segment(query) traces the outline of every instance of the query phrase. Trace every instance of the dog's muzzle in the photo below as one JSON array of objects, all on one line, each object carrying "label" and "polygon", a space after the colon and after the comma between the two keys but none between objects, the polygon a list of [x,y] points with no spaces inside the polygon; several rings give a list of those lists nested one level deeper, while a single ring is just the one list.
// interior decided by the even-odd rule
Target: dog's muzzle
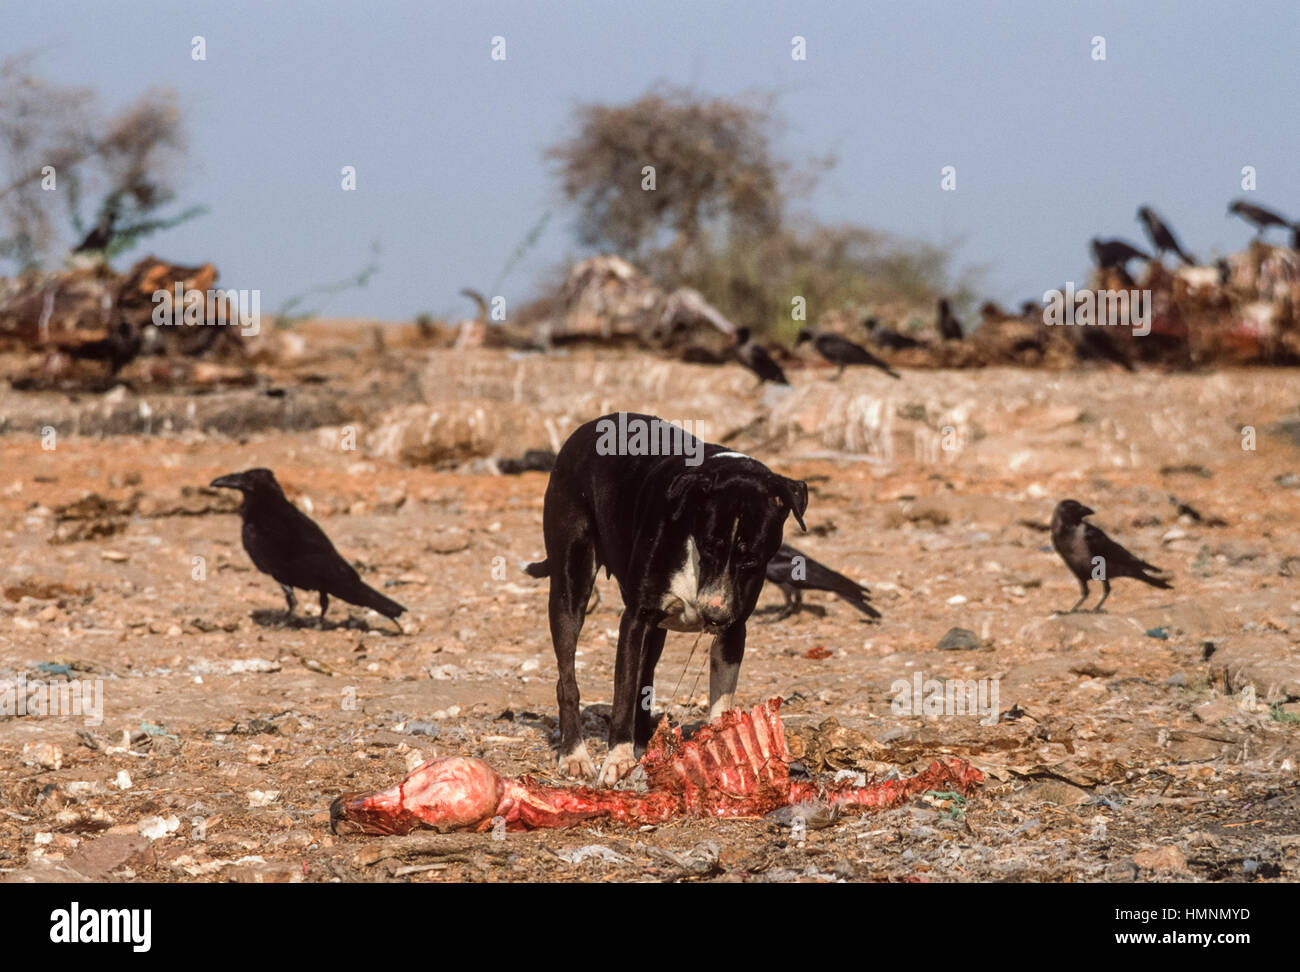
[{"label": "dog's muzzle", "polygon": [[731,611],[725,607],[704,605],[700,609],[700,617],[705,629],[713,633],[717,633],[729,626],[733,620]]}]

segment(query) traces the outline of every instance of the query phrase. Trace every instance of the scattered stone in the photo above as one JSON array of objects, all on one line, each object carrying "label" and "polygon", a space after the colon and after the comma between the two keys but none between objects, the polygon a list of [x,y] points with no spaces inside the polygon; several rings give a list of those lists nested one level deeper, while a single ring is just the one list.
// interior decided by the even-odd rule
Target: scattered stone
[{"label": "scattered stone", "polygon": [[278,661],[255,658],[234,660],[229,665],[228,670],[229,674],[253,673],[270,673],[280,671],[282,666]]},{"label": "scattered stone", "polygon": [[268,884],[301,883],[305,878],[302,865],[287,863],[270,862],[272,863],[251,863],[236,865],[226,872],[225,877],[235,883]]},{"label": "scattered stone", "polygon": [[154,866],[154,855],[150,839],[142,835],[107,834],[81,844],[68,860],[68,866],[93,879],[102,880],[115,871],[128,867],[136,870]]},{"label": "scattered stone", "polygon": [[571,849],[557,851],[556,856],[571,864],[580,864],[588,860],[596,859],[609,864],[632,864],[631,860],[624,855],[620,854],[605,846],[593,844]]},{"label": "scattered stone", "polygon": [[47,743],[29,743],[24,744],[20,755],[20,759],[23,765],[51,770],[57,770],[61,768],[63,763],[63,751],[59,745]]},{"label": "scattered stone", "polygon": [[974,632],[967,629],[955,627],[950,629],[936,645],[936,650],[943,651],[957,651],[976,650],[980,648],[980,641]]},{"label": "scattered stone", "polygon": [[837,804],[820,804],[804,803],[791,806],[781,807],[767,814],[765,819],[779,826],[793,830],[801,826],[805,831],[825,829],[834,825],[840,818],[840,810]]},{"label": "scattered stone", "polygon": [[1158,872],[1182,872],[1187,870],[1187,862],[1183,853],[1176,845],[1168,844],[1162,846],[1141,851],[1134,855],[1133,862],[1140,869]]},{"label": "scattered stone", "polygon": [[252,809],[269,806],[277,801],[280,795],[280,791],[269,791],[253,790],[248,792],[248,807]]}]

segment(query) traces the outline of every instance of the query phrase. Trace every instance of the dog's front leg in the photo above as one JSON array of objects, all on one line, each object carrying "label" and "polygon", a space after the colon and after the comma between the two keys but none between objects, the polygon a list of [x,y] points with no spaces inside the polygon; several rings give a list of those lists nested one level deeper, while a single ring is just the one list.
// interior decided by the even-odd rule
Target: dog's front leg
[{"label": "dog's front leg", "polygon": [[744,622],[737,622],[714,637],[710,655],[710,721],[716,720],[722,713],[733,707],[739,672],[745,648],[746,630]]},{"label": "dog's front leg", "polygon": [[608,754],[598,776],[598,785],[609,785],[618,781],[635,767],[634,741],[643,661],[658,635],[658,648],[662,650],[663,634],[652,621],[630,607],[624,613],[620,625],[620,633],[615,665],[614,692]]},{"label": "dog's front leg", "polygon": [[654,720],[654,671],[662,654],[667,632],[656,623],[648,632],[644,641],[637,692],[634,740],[635,745],[634,754],[639,760],[644,753],[652,736],[656,724]]}]

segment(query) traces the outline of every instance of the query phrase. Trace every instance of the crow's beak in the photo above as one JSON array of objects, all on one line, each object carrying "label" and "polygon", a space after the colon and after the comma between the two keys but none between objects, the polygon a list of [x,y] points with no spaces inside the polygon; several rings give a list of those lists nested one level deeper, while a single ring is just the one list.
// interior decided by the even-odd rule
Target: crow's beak
[{"label": "crow's beak", "polygon": [[231,474],[225,476],[219,477],[211,481],[210,487],[219,488],[242,489],[243,485],[241,477],[237,474]]},{"label": "crow's beak", "polygon": [[1085,506],[1081,508],[1081,516],[1088,516],[1093,515],[1095,511]]}]

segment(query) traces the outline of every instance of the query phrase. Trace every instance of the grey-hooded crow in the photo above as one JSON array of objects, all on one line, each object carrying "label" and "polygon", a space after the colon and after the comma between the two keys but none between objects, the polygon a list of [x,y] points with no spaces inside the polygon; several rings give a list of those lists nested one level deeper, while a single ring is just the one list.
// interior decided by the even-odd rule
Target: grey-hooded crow
[{"label": "grey-hooded crow", "polygon": [[781,620],[802,609],[802,592],[806,590],[820,590],[833,593],[870,618],[877,619],[882,616],[868,601],[869,589],[819,563],[788,544],[783,544],[767,564],[766,579],[781,588],[786,600],[775,620]]},{"label": "grey-hooded crow", "polygon": [[1101,580],[1104,590],[1103,597],[1091,611],[1099,612],[1109,595],[1111,579],[1125,577],[1137,579],[1151,586],[1171,590],[1171,584],[1164,578],[1151,576],[1151,572],[1164,573],[1162,569],[1135,556],[1110,538],[1101,529],[1083,520],[1095,512],[1071,498],[1056,505],[1051,522],[1051,535],[1053,546],[1079,581],[1082,591],[1080,600],[1070,609],[1070,613],[1077,611],[1089,595],[1089,580]]},{"label": "grey-hooded crow", "polygon": [[262,467],[213,479],[211,487],[237,489],[244,495],[241,509],[243,546],[258,570],[271,576],[282,586],[291,616],[296,606],[294,588],[319,592],[322,621],[332,596],[358,606],[370,608],[393,620],[407,609],[363,583],[354,567],[341,556],[320,527],[286,498],[271,470]]},{"label": "grey-hooded crow", "polygon": [[788,386],[789,383],[782,369],[764,348],[753,341],[750,329],[741,327],[736,332],[737,343],[733,351],[735,359],[759,378],[760,384],[765,381]]}]

